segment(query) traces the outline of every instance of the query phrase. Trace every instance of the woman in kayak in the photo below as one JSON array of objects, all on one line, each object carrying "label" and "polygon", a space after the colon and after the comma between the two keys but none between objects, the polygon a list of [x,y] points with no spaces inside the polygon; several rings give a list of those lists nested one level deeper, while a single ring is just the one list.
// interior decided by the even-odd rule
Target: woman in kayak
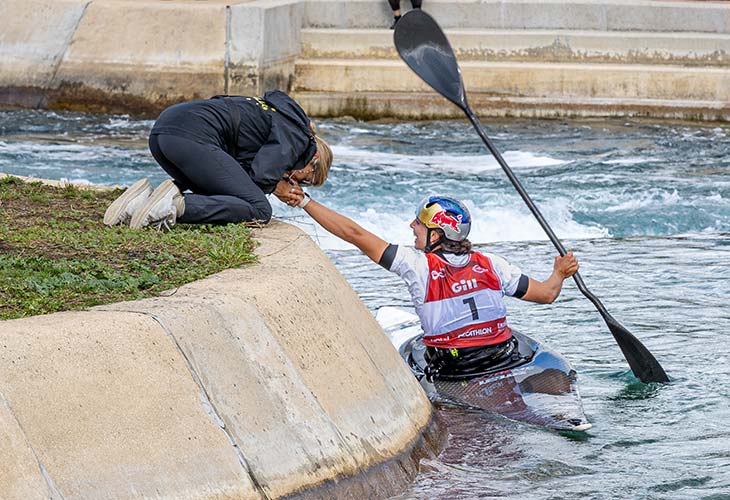
[{"label": "woman in kayak", "polygon": [[154,192],[145,178],[132,186],[109,207],[104,217],[104,223],[110,226],[129,222],[131,227],[138,228],[148,225],[171,225],[175,223],[220,223],[258,221],[264,223],[270,221],[272,209],[266,195],[273,194],[289,205],[297,204],[291,195],[290,178],[304,185],[320,186],[326,181],[332,161],[332,153],[326,142],[316,135],[314,126],[302,108],[282,91],[270,91],[262,97],[223,96],[173,105],[162,112],[151,130],[149,145],[153,157],[172,179],[163,182]]},{"label": "woman in kayak", "polygon": [[348,218],[314,201],[297,188],[296,195],[305,197],[300,206],[327,231],[356,246],[372,260],[388,270],[397,274],[406,282],[424,333],[423,340],[427,347],[426,358],[428,362],[427,375],[432,377],[440,373],[452,375],[476,372],[511,355],[515,342],[506,320],[505,295],[543,304],[552,303],[561,292],[563,281],[577,272],[580,266],[572,253],[555,258],[552,274],[545,281],[538,281],[523,274],[519,269],[496,255],[474,251],[468,239],[471,223],[470,213],[460,201],[444,196],[430,196],[419,202],[415,218],[410,225],[415,236],[415,249],[388,243]]}]

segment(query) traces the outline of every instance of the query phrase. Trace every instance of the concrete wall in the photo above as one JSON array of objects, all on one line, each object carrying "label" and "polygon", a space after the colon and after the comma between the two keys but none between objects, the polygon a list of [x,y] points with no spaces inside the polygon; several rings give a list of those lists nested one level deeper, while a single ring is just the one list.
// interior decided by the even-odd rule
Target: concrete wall
[{"label": "concrete wall", "polygon": [[428,399],[368,310],[328,259],[303,232],[286,224],[272,224],[258,233],[260,263],[224,273],[182,287],[159,298],[101,306],[87,311],[71,312],[0,322],[0,436],[0,498],[6,500],[40,498],[92,499],[115,498],[280,498],[294,495],[309,498],[380,498],[397,493],[414,476],[419,458],[440,445]]},{"label": "concrete wall", "polygon": [[[432,118],[461,116],[461,112],[422,85],[395,56],[389,26],[393,18],[386,0],[206,0],[5,0],[0,3],[0,19],[8,19],[0,31],[0,105],[124,112],[154,115],[171,103],[219,94],[260,94],[271,88],[287,89],[315,116],[353,115],[362,118]],[[477,114],[491,116],[646,116],[730,121],[730,2],[635,0],[427,0],[425,7],[446,31],[463,66],[471,104]]]},{"label": "concrete wall", "polygon": [[175,102],[221,94],[257,95],[265,88],[288,87],[294,71],[294,61],[299,53],[299,33],[301,25],[301,6],[297,0],[270,0],[226,2],[221,0],[198,1],[80,0],[5,0],[0,5],[0,19],[13,21],[4,25],[0,34],[0,104],[105,111],[156,112]]},{"label": "concrete wall", "polygon": [[295,61],[300,52],[300,30],[302,23],[302,10],[300,2],[289,0],[269,0],[231,6],[231,19],[229,32],[231,61],[227,79],[227,94],[260,95],[265,90],[277,88],[284,89],[291,89],[295,68]]},{"label": "concrete wall", "polygon": [[[460,28],[495,29],[540,29],[561,30],[568,29],[618,31],[689,32],[730,33],[730,10],[724,1],[600,0],[425,0],[422,7],[433,15],[444,29]],[[381,28],[389,26],[392,19],[386,0],[356,0],[344,2],[337,0],[306,0],[304,15],[304,26],[316,28]],[[401,1],[401,7],[404,12],[410,9],[410,1]]]},{"label": "concrete wall", "polygon": [[[482,117],[639,117],[729,121],[730,117],[730,2],[630,0],[428,0],[423,6],[444,29],[457,56],[471,108]],[[394,48],[391,34],[384,28],[392,22],[389,13],[371,1],[339,2],[335,0],[311,0],[305,3],[301,58],[297,63],[294,96],[312,115],[410,119],[464,118],[462,111],[431,90],[402,63]]]}]

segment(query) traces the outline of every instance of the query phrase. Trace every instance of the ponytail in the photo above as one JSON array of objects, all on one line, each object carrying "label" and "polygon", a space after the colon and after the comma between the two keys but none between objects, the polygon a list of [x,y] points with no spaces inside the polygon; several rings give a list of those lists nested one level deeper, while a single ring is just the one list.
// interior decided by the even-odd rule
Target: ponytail
[{"label": "ponytail", "polygon": [[314,138],[316,144],[317,152],[319,153],[319,157],[312,184],[315,186],[320,186],[324,183],[328,176],[333,159],[333,154],[328,144],[315,133]]},{"label": "ponytail", "polygon": [[434,229],[440,237],[440,246],[443,251],[447,253],[451,253],[457,255],[462,255],[472,253],[472,243],[467,239],[460,241],[455,241],[447,239],[443,230],[436,228],[438,229]]}]

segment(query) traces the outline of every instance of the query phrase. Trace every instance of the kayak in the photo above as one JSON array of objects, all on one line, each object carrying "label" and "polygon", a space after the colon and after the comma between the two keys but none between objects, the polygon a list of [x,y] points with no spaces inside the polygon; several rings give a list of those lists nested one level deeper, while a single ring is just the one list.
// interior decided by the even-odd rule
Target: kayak
[{"label": "kayak", "polygon": [[431,382],[424,374],[426,363],[424,356],[426,348],[421,341],[422,333],[418,316],[397,307],[382,307],[377,312],[376,319],[424,389],[432,401],[452,404],[499,414],[512,420],[556,430],[583,432],[591,427],[585,416],[578,388],[576,372],[562,355],[527,335],[512,330],[517,344],[511,356],[468,378],[438,375]]}]

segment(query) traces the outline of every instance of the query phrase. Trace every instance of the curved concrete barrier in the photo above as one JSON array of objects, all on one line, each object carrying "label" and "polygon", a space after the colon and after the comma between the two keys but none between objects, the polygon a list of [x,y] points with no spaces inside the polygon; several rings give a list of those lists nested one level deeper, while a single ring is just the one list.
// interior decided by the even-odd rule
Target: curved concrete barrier
[{"label": "curved concrete barrier", "polygon": [[430,403],[374,319],[331,262],[302,231],[286,224],[274,223],[257,232],[259,263],[242,269],[229,270],[169,292],[165,297],[100,306],[87,311],[69,312],[0,322],[0,434],[8,437],[0,441],[0,496],[4,499],[53,498],[278,498],[292,496],[312,498],[383,497],[397,493],[416,472],[418,458],[441,446]]}]

